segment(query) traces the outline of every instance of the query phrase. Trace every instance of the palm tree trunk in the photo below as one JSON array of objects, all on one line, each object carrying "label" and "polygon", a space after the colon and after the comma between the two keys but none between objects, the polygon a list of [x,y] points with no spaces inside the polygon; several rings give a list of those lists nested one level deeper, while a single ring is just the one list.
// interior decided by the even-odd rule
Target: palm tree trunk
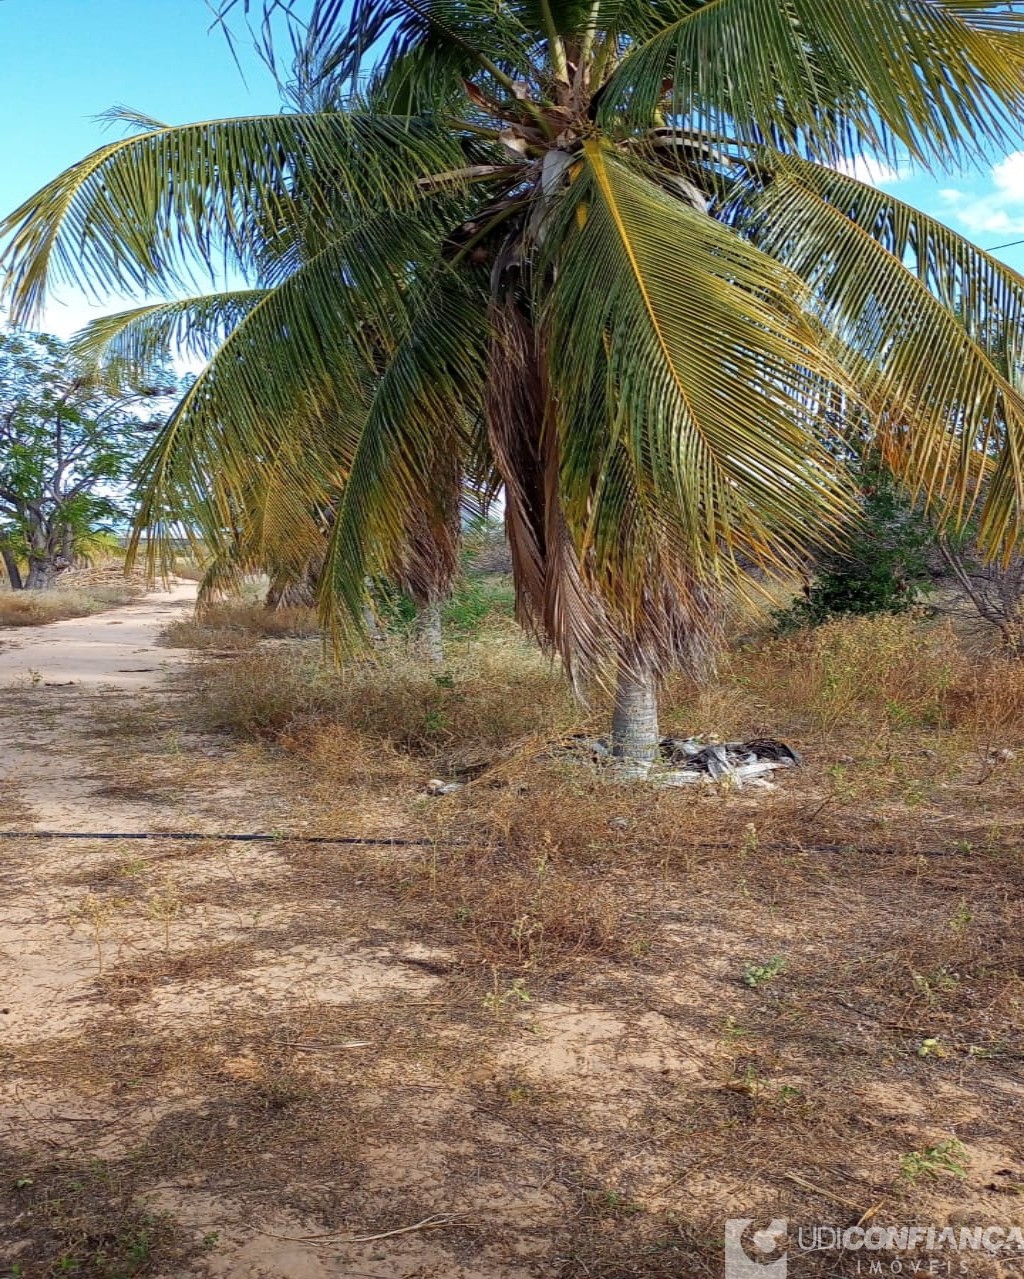
[{"label": "palm tree trunk", "polygon": [[660,739],[657,708],[657,680],[651,671],[639,671],[624,659],[620,659],[614,705],[612,729],[612,746],[615,757],[645,762],[653,761],[658,757]]},{"label": "palm tree trunk", "polygon": [[442,634],[442,604],[440,600],[430,600],[420,608],[417,620],[417,633],[420,646],[424,654],[432,664],[441,664],[444,660],[444,652]]}]

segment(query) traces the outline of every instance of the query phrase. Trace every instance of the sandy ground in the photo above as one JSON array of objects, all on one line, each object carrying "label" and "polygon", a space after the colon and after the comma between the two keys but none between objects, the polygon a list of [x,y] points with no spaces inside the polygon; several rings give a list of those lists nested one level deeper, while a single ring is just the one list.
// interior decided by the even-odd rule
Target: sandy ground
[{"label": "sandy ground", "polygon": [[[332,912],[330,945],[310,944],[303,935],[314,902],[288,885],[289,861],[273,845],[149,843],[110,840],[111,833],[262,831],[307,825],[273,767],[238,748],[178,728],[166,675],[191,655],[158,642],[163,627],[193,606],[196,586],[186,583],[107,613],[2,633],[0,646],[0,831],[55,832],[53,840],[3,840],[0,845],[0,1182],[6,1187],[31,1160],[58,1151],[80,1187],[80,1163],[109,1159],[112,1169],[131,1143],[161,1129],[172,1147],[209,1102],[202,1084],[117,1097],[115,1057],[137,1074],[138,1030],[167,1043],[217,1042],[238,1019],[270,1017],[278,1025],[296,1008],[340,1015],[393,997],[416,1000],[439,983],[417,965],[431,966],[433,951],[406,941],[365,954],[361,912]],[[63,1236],[35,1233],[0,1214],[0,1273],[32,1276],[79,1270],[102,1276],[157,1273],[134,1257],[152,1214],[171,1212],[195,1273],[231,1279],[314,1279],[341,1272],[325,1264],[319,1241],[302,1245],[310,1224],[296,1212],[276,1211],[255,1223],[246,1205],[198,1187],[183,1194],[177,1178],[146,1176],[137,1222],[103,1187]],[[246,1093],[263,1086],[260,1055],[236,1044],[217,1044],[218,1074]],[[139,1019],[121,974],[164,967]],[[417,1274],[425,1253],[414,1238],[377,1275]],[[46,1080],[31,1080],[10,1066],[10,1054],[52,1056]],[[112,1029],[114,1036],[93,1060],[90,1047]],[[104,841],[58,837],[97,833]],[[450,1260],[441,1254],[437,1273],[448,1273]],[[146,1160],[156,1174],[161,1157]]]},{"label": "sandy ground", "polygon": [[88,721],[97,703],[131,715],[160,684],[165,671],[189,658],[188,651],[158,645],[161,630],[195,604],[196,584],[182,583],[116,610],[36,627],[16,628],[0,632],[0,699],[7,693],[3,750],[0,756],[0,794],[16,795],[31,815],[26,825],[29,829],[78,831],[147,830],[151,825],[137,809],[114,804],[100,793],[90,772],[89,752],[73,740],[80,730],[88,738]]},{"label": "sandy ground", "polygon": [[[781,858],[744,841],[745,800],[709,796],[713,841],[737,831],[731,854],[680,847],[670,826],[656,863],[628,862],[628,831],[610,857],[552,834],[477,863],[463,844],[424,846],[35,839],[0,839],[0,1275],[105,1279],[720,1279],[725,1216],[801,1222],[1017,1222],[1024,1199],[1022,973],[1023,899],[1018,839],[1001,829],[964,848],[863,860],[794,847]],[[191,601],[190,586],[104,615],[4,635],[0,663],[0,831],[127,832],[352,831],[370,806],[442,814],[406,780],[318,809],[316,767],[276,749],[203,734],[167,672],[189,655],[154,644],[159,630]],[[858,1258],[791,1257],[790,1279],[861,1275]],[[963,1142],[965,1168],[903,1176],[906,1158]],[[555,929],[621,900],[606,944],[598,927],[559,943]],[[739,979],[746,961],[786,955],[786,969],[757,989]],[[528,939],[548,926],[553,958],[533,963]],[[970,1258],[972,1279],[1020,1274]],[[573,909],[542,915],[560,890]],[[808,801],[821,801],[808,769]]]},{"label": "sandy ground", "polygon": [[139,690],[154,687],[165,668],[188,657],[187,651],[156,646],[161,629],[195,603],[196,583],[185,582],[174,585],[170,590],[152,593],[137,603],[92,616],[70,619],[42,626],[0,630],[0,686],[16,683],[73,684]]}]

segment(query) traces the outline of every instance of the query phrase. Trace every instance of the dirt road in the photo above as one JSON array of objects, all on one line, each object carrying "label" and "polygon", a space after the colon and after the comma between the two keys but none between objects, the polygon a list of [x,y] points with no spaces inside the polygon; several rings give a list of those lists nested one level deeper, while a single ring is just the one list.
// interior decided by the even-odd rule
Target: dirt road
[{"label": "dirt road", "polygon": [[143,689],[155,685],[164,667],[187,658],[187,651],[157,646],[157,639],[163,628],[195,603],[196,584],[184,581],[168,590],[152,593],[137,603],[86,617],[70,619],[42,626],[0,630],[0,687],[20,682],[28,683],[104,685],[125,689]]},{"label": "dirt road", "polygon": [[[277,1113],[279,1088],[285,1109],[306,1092],[305,1073],[286,1080],[277,1066],[278,1039],[304,1041],[295,1052],[302,1073],[314,1064],[301,1049],[314,1026],[318,1037],[355,1020],[339,1041],[360,1057],[372,1046],[364,1021],[386,1014],[404,1028],[441,979],[415,965],[445,964],[447,957],[378,922],[374,954],[365,953],[370,906],[353,898],[354,877],[337,850],[310,849],[306,868],[286,845],[218,842],[216,833],[300,829],[310,824],[280,757],[205,733],[179,710],[181,688],[164,677],[190,653],[158,645],[160,630],[191,605],[195,587],[185,586],[109,613],[0,634],[0,1271],[36,1279],[60,1271],[114,1274],[155,1273],[241,1279],[318,1279],[352,1270],[325,1269],[318,1244],[301,1240],[323,1220],[319,1204],[274,1206],[294,1175],[255,1153],[258,1186],[237,1191],[225,1170]],[[350,1204],[347,1102],[353,1083],[345,1069],[331,1073],[330,1108],[294,1141],[302,1159],[315,1132],[327,1133],[330,1148],[313,1160],[317,1184],[339,1179],[331,1213],[372,1237],[354,1255],[381,1260],[375,1232],[388,1229],[391,1214],[429,1216],[417,1203],[382,1207],[376,1192]],[[449,1254],[399,1230],[396,1263],[387,1258],[375,1276],[461,1276]],[[193,1139],[219,1128],[223,1088],[245,1099],[224,1133],[235,1154],[217,1149],[215,1167],[193,1186]],[[167,843],[120,840],[114,834],[184,831],[215,836]],[[54,838],[18,838],[14,832],[55,832]],[[295,1011],[314,1020],[292,1025]]]}]

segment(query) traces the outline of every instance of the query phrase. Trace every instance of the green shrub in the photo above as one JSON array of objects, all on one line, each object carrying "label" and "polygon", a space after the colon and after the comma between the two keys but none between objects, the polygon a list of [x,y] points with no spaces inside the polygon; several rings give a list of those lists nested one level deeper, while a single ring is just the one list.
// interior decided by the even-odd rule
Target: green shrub
[{"label": "green shrub", "polygon": [[900,613],[920,606],[932,583],[926,552],[933,542],[933,535],[923,518],[915,511],[890,477],[881,472],[865,476],[861,516],[843,544],[827,551],[819,558],[814,576],[803,597],[773,614],[776,629],[781,633],[819,624],[837,616]]},{"label": "green shrub", "polygon": [[489,621],[495,618],[510,620],[514,617],[515,596],[511,580],[503,575],[488,574],[479,576],[468,576],[458,579],[452,594],[444,606],[442,616],[444,626],[459,635],[466,636],[477,633]]}]

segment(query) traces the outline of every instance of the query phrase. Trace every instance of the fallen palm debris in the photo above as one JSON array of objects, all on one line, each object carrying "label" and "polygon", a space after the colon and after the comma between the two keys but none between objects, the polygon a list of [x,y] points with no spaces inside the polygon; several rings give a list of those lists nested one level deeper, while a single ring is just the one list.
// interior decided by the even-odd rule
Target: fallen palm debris
[{"label": "fallen palm debris", "polygon": [[658,758],[651,761],[625,759],[615,755],[609,739],[577,735],[557,747],[554,753],[559,756],[611,768],[632,779],[643,777],[659,786],[680,786],[724,782],[740,788],[748,783],[765,788],[773,786],[768,777],[777,770],[801,766],[803,760],[797,751],[783,742],[768,738],[759,738],[741,742],[720,742],[695,738],[662,738]]}]

